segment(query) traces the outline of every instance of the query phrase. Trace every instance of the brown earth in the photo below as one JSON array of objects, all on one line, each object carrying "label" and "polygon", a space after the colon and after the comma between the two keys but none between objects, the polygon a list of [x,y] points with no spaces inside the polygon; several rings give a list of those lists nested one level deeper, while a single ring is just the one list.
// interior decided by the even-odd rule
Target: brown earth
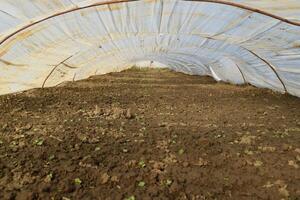
[{"label": "brown earth", "polygon": [[130,200],[153,199],[300,199],[300,99],[249,86],[237,86],[221,83],[217,83],[208,77],[191,76],[162,69],[158,70],[150,69],[144,70],[133,69],[122,72],[93,77],[87,80],[64,84],[59,87],[33,90],[17,94],[0,96],[0,199],[113,199],[126,199]]}]

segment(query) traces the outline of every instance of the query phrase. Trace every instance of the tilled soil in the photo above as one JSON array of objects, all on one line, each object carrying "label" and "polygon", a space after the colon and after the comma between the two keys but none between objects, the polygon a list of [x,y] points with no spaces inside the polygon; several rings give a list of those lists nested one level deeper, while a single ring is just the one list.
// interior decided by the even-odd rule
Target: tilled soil
[{"label": "tilled soil", "polygon": [[113,73],[72,83],[66,83],[58,87],[32,90],[17,94],[0,96],[0,199],[109,199],[113,200],[122,199],[132,200],[151,199],[300,199],[300,99],[249,86],[235,86],[223,83],[217,83],[209,77],[190,76],[162,69],[132,69],[119,73]]}]

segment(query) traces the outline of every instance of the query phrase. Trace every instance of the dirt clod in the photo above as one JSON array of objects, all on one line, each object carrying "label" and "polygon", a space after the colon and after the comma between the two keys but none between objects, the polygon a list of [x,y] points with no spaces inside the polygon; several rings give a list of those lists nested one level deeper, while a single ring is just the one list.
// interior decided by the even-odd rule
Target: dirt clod
[{"label": "dirt clod", "polygon": [[110,177],[107,173],[103,173],[100,178],[100,182],[101,184],[105,184],[109,181]]}]

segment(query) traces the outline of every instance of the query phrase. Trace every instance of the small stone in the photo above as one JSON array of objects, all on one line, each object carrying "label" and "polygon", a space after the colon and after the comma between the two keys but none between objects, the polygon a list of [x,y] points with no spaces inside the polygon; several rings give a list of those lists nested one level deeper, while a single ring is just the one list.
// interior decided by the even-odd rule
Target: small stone
[{"label": "small stone", "polygon": [[119,178],[116,176],[112,176],[111,179],[112,182],[119,182]]},{"label": "small stone", "polygon": [[125,118],[128,119],[132,119],[134,116],[131,111],[131,109],[127,109],[125,114]]},{"label": "small stone", "polygon": [[249,150],[245,150],[244,153],[248,155],[253,155],[254,154],[253,151]]},{"label": "small stone", "polygon": [[255,161],[253,165],[256,167],[259,167],[263,165],[263,162],[261,161]]},{"label": "small stone", "polygon": [[80,134],[78,135],[77,136],[77,137],[80,141],[85,142],[87,142],[88,139],[87,138],[84,134]]},{"label": "small stone", "polygon": [[285,151],[289,151],[292,147],[291,146],[287,144],[283,144],[282,147],[283,150]]},{"label": "small stone", "polygon": [[257,148],[263,152],[275,152],[276,148],[275,147],[267,146],[265,147],[259,147]]},{"label": "small stone", "polygon": [[300,168],[299,167],[299,165],[293,160],[289,160],[288,163],[288,165],[294,167],[296,169]]},{"label": "small stone", "polygon": [[204,160],[203,158],[199,158],[198,163],[197,161],[196,165],[201,166],[207,166],[208,165],[208,161]]},{"label": "small stone", "polygon": [[107,173],[103,173],[100,178],[100,183],[102,184],[106,184],[108,182],[110,177]]},{"label": "small stone", "polygon": [[256,138],[256,136],[250,136],[246,135],[241,138],[239,143],[241,144],[245,144],[249,145],[254,143],[254,141]]},{"label": "small stone", "polygon": [[187,162],[183,162],[183,167],[188,167],[189,165],[189,163]]},{"label": "small stone", "polygon": [[283,188],[279,188],[279,190],[278,190],[280,195],[284,197],[289,197],[289,193],[287,189],[285,188],[287,187],[281,187]]}]

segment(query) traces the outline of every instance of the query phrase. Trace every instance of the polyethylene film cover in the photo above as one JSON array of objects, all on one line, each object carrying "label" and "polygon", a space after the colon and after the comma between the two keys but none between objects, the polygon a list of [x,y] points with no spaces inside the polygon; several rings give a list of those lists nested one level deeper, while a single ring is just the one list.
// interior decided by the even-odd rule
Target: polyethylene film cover
[{"label": "polyethylene film cover", "polygon": [[235,0],[229,1],[207,0],[192,1],[182,0],[149,0],[127,1],[73,0],[0,0],[0,94],[10,93],[32,88],[54,86],[62,82],[83,79],[93,75],[123,70],[138,63],[153,61],[174,70],[190,74],[209,75],[216,79],[238,84],[249,83],[258,87],[268,88],[282,92],[286,92],[300,97],[300,0]]}]

